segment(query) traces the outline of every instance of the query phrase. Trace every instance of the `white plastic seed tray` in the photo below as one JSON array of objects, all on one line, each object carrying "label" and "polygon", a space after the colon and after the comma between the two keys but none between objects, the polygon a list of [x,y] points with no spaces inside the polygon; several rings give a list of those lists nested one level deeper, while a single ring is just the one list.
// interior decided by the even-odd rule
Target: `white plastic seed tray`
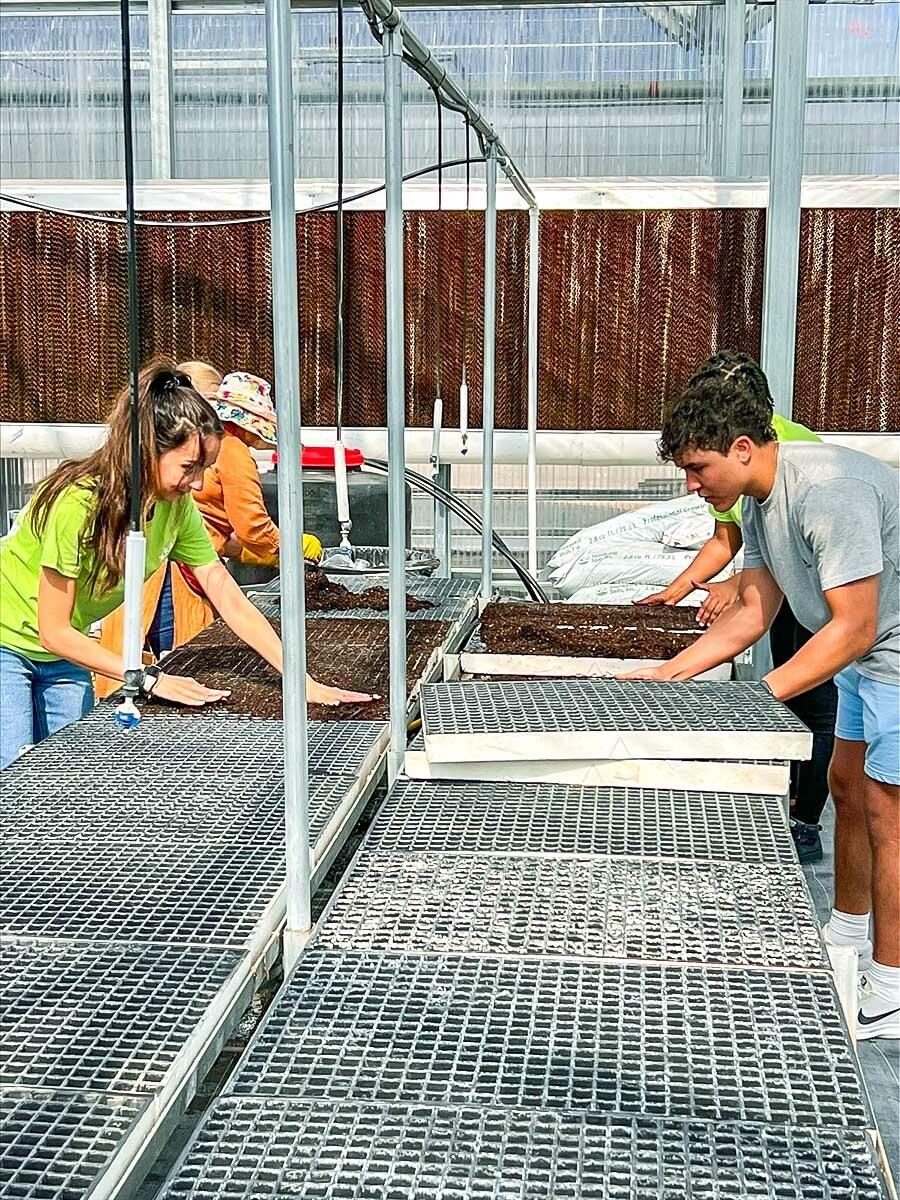
[{"label": "white plastic seed tray", "polygon": [[[465,652],[460,655],[460,669],[464,674],[482,676],[535,676],[543,678],[583,677],[588,678],[611,678],[623,673],[663,665],[663,659],[598,658],[569,656],[502,654],[477,651]],[[725,663],[696,677],[701,680],[730,680],[732,672],[732,663]]]},{"label": "white plastic seed tray", "polygon": [[404,771],[407,778],[421,780],[466,780],[492,782],[556,783],[580,786],[631,786],[643,788],[667,788],[712,791],[736,791],[762,795],[784,796],[789,789],[790,775],[789,763],[781,761],[719,761],[614,759],[549,761],[529,759],[516,761],[440,762],[429,760],[423,740],[419,739],[405,754]]}]

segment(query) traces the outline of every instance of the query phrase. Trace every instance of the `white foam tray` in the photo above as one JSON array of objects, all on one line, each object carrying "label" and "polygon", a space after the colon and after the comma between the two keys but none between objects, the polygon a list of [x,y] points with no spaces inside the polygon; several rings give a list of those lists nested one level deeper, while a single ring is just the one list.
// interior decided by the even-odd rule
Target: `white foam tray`
[{"label": "white foam tray", "polygon": [[[460,656],[460,669],[462,673],[472,675],[511,676],[536,676],[550,678],[582,677],[595,678],[611,678],[623,673],[660,666],[666,660],[593,657],[505,654],[481,652],[463,652]],[[732,663],[725,663],[697,676],[701,680],[730,680],[732,673]]]},{"label": "white foam tray", "polygon": [[787,762],[643,760],[632,759],[478,762],[430,762],[423,747],[405,752],[404,771],[408,778],[426,780],[464,780],[494,782],[556,783],[579,786],[620,786],[711,791],[737,791],[758,794],[782,796],[788,792],[790,770]]}]

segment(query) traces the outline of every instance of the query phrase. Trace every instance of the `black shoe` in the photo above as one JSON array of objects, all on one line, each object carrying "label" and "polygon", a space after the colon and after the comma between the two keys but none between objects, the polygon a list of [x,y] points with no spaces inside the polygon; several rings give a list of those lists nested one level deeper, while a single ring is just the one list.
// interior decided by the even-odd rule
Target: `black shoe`
[{"label": "black shoe", "polygon": [[810,824],[794,819],[790,819],[790,829],[798,859],[801,864],[811,864],[823,860],[823,850],[820,835],[821,826],[817,824]]}]

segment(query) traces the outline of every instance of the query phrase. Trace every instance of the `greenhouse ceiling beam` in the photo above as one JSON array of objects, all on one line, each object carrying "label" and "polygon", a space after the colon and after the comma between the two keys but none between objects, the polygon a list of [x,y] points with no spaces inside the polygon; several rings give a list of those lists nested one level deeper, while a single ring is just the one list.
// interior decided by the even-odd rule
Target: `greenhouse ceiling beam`
[{"label": "greenhouse ceiling beam", "polygon": [[524,175],[494,129],[465,91],[436,59],[429,48],[415,35],[391,0],[361,0],[361,7],[368,18],[376,17],[387,31],[398,33],[402,41],[405,61],[430,85],[448,106],[462,112],[487,148],[492,148],[497,163],[518,193],[530,208],[536,205],[536,198]]}]

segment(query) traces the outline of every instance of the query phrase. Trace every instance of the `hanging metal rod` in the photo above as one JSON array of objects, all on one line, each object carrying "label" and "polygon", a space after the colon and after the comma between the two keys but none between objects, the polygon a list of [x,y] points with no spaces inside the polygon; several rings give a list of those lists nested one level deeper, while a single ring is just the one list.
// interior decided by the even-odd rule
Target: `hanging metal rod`
[{"label": "hanging metal rod", "polygon": [[537,200],[523,173],[492,126],[462,88],[408,26],[399,11],[390,0],[361,0],[361,6],[370,22],[380,24],[383,29],[397,32],[401,36],[405,60],[435,91],[447,106],[465,115],[485,147],[492,145],[497,164],[529,208],[537,206]]}]

